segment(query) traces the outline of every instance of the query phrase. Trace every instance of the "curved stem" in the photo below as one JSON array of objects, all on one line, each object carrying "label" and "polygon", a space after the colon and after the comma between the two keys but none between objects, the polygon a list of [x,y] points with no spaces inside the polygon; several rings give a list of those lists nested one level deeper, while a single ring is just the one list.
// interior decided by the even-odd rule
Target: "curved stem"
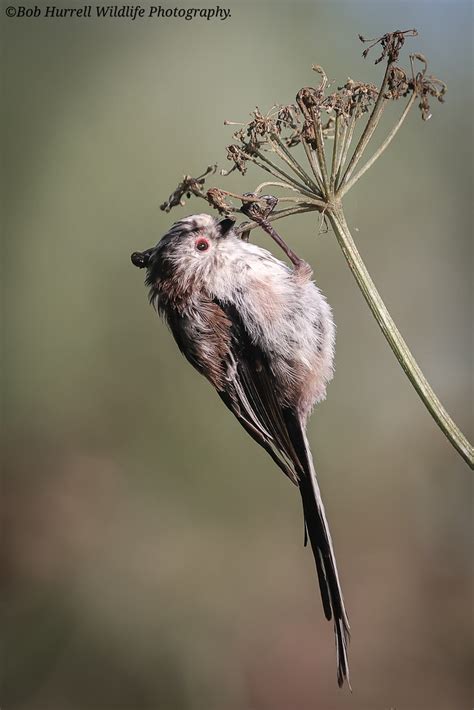
[{"label": "curved stem", "polygon": [[270,186],[280,187],[285,189],[289,189],[296,192],[300,191],[296,188],[286,183],[274,181],[266,181],[261,183],[253,190],[254,194],[258,195],[263,188]]},{"label": "curved stem", "polygon": [[361,291],[391,348],[409,379],[433,418],[451,443],[473,470],[474,468],[474,449],[452,419],[439,400],[422,372],[389,313],[369,274],[353,240],[346,222],[340,203],[335,203],[329,208],[326,213],[330,221],[339,244]]},{"label": "curved stem", "polygon": [[273,186],[280,187],[291,190],[297,193],[305,198],[307,202],[313,202],[318,205],[325,206],[326,204],[323,200],[319,198],[316,194],[290,184],[277,181],[266,181],[259,184],[254,191],[257,195],[263,187],[268,186]]},{"label": "curved stem", "polygon": [[[267,222],[272,222],[285,217],[295,214],[300,214],[313,211],[320,211],[320,208],[315,204],[300,205],[302,206],[289,208],[271,213],[267,218]],[[238,234],[242,234],[261,226],[260,224],[254,221],[240,224],[234,231]]]},{"label": "curved stem", "polygon": [[[319,200],[302,196],[299,190],[283,183],[279,183],[270,181],[270,182],[260,184],[254,194],[257,195],[260,188],[264,185],[273,185],[286,187],[295,191],[301,197],[290,196],[286,195],[278,198],[278,202],[289,202],[306,205],[313,204],[317,207],[324,207],[325,203]],[[240,200],[244,203],[259,202],[259,197],[245,196],[231,191],[219,189],[221,193],[230,197]],[[205,195],[203,199],[208,199]]]}]

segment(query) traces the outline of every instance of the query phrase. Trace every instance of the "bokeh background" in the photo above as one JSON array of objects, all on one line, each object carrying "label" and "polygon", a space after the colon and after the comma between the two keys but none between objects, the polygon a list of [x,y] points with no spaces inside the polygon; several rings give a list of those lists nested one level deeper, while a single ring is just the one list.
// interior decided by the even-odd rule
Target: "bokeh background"
[{"label": "bokeh background", "polygon": [[[405,48],[426,53],[431,70],[449,83],[446,105],[434,104],[433,119],[424,124],[415,110],[389,151],[347,199],[347,215],[363,255],[395,319],[441,399],[462,428],[472,437],[471,390],[472,83],[472,5],[468,2],[232,2],[229,21],[7,20],[2,10],[4,124],[3,128],[4,452],[2,563],[4,654],[1,702],[3,710],[453,710],[472,706],[471,473],[434,424],[407,381],[362,299],[331,232],[317,236],[317,219],[305,215],[280,225],[283,234],[314,267],[316,279],[332,304],[338,329],[335,379],[309,428],[335,545],[353,634],[350,650],[353,693],[337,690],[332,627],[323,619],[311,553],[303,547],[302,519],[297,493],[224,408],[210,387],[189,367],[148,304],[142,274],[130,265],[129,252],[153,245],[178,216],[204,210],[198,200],[166,216],[158,207],[184,173],[198,174],[213,161],[226,168],[224,147],[232,139],[223,119],[246,120],[251,109],[292,101],[298,89],[315,81],[310,64],[321,63],[336,85],[348,78],[377,80],[381,70],[362,58],[357,32],[370,36],[415,26],[421,34]],[[251,169],[245,179],[228,177],[229,189],[251,189],[260,179]]]}]

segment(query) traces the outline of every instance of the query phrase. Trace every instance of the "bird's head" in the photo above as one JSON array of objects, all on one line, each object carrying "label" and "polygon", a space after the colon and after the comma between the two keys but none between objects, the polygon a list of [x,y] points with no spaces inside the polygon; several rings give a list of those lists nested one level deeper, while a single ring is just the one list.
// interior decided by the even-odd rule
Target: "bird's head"
[{"label": "bird's head", "polygon": [[147,274],[146,283],[153,287],[161,281],[171,278],[184,278],[187,282],[200,272],[204,271],[215,263],[217,254],[229,237],[235,237],[233,230],[235,220],[227,217],[217,220],[210,215],[204,213],[189,216],[173,224],[169,231],[162,237],[156,246],[142,252],[134,252],[131,256],[132,263],[139,268],[147,268]]}]

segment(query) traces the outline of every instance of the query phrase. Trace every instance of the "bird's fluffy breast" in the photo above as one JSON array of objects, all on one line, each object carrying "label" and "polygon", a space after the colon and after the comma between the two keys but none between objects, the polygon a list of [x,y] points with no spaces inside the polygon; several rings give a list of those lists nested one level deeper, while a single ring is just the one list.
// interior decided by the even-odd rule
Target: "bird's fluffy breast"
[{"label": "bird's fluffy breast", "polygon": [[263,248],[236,239],[221,246],[213,268],[209,271],[207,287],[210,295],[221,301],[231,303],[240,315],[253,341],[272,357],[272,367],[276,377],[293,383],[307,401],[308,413],[314,403],[325,397],[327,382],[332,378],[335,330],[330,307],[320,290],[307,274],[292,270]]}]

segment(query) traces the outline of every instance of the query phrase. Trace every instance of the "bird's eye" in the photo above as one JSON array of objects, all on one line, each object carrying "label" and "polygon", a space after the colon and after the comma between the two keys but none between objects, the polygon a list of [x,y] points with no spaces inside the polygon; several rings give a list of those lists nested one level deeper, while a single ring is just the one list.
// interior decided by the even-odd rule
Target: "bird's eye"
[{"label": "bird's eye", "polygon": [[209,249],[209,241],[205,238],[201,237],[196,240],[195,244],[195,248],[199,251],[205,251]]}]

